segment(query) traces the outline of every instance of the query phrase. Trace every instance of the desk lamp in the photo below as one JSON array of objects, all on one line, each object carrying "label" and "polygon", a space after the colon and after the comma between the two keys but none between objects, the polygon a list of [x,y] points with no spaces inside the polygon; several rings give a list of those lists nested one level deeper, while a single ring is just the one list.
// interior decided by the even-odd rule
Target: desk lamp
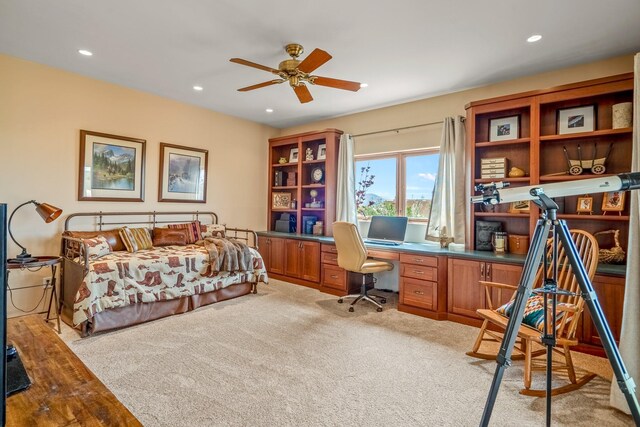
[{"label": "desk lamp", "polygon": [[20,205],[14,209],[10,216],[8,224],[8,231],[11,238],[15,244],[22,248],[22,252],[17,257],[12,259],[8,259],[8,263],[15,263],[24,264],[37,261],[37,258],[31,256],[31,254],[27,252],[26,248],[18,243],[11,232],[11,222],[15,213],[22,207],[29,204],[33,204],[36,205],[36,211],[46,223],[50,223],[59,217],[62,213],[62,209],[56,207],[45,203],[39,203],[34,200],[30,200]]}]

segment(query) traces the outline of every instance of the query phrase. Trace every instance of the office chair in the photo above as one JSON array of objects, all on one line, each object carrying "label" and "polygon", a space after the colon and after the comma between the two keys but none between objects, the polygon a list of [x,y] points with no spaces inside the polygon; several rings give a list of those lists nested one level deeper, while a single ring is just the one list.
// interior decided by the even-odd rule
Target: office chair
[{"label": "office chair", "polygon": [[348,295],[340,298],[337,303],[342,303],[345,298],[355,298],[348,310],[353,313],[355,304],[361,300],[367,301],[376,306],[378,312],[382,312],[382,305],[372,298],[379,298],[381,303],[386,303],[386,298],[375,295],[369,295],[367,292],[367,284],[372,284],[376,282],[372,274],[384,271],[389,271],[393,269],[393,264],[389,262],[376,260],[367,258],[367,250],[355,224],[344,222],[333,222],[333,235],[337,249],[338,261],[338,265],[342,268],[348,271],[362,274],[362,281],[361,290],[359,294]]}]

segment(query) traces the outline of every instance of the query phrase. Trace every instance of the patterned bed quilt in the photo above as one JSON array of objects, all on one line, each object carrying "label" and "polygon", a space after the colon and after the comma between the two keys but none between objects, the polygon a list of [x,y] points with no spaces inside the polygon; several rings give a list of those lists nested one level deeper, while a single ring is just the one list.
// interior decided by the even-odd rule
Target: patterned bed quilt
[{"label": "patterned bed quilt", "polygon": [[199,245],[157,247],[132,253],[121,251],[111,253],[90,262],[88,272],[78,290],[74,304],[73,322],[76,326],[105,310],[134,304],[167,300],[218,290],[234,284],[249,282],[269,282],[262,258],[256,250],[245,245],[242,250],[237,250],[237,258],[222,256],[228,241],[220,242],[221,238],[212,240]]}]

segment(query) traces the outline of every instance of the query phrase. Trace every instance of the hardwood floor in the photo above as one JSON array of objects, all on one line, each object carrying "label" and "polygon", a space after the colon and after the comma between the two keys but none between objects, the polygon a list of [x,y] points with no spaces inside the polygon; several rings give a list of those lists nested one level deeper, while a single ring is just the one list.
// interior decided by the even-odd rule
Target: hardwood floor
[{"label": "hardwood floor", "polygon": [[7,326],[8,341],[15,345],[32,383],[28,389],[8,397],[6,412],[7,426],[114,426],[120,425],[137,426],[143,425],[131,413],[77,357],[45,322],[40,316],[33,315],[9,319]]}]

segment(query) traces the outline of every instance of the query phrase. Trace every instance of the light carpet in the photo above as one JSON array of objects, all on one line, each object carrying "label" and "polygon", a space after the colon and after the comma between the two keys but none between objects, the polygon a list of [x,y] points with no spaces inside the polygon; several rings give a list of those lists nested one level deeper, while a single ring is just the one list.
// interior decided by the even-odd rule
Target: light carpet
[{"label": "light carpet", "polygon": [[[378,314],[371,306],[359,304],[354,313],[348,313],[346,304],[337,304],[335,297],[307,288],[273,280],[269,286],[259,286],[259,293],[205,307],[196,311],[113,332],[82,339],[68,327],[63,336],[68,345],[145,426],[478,426],[496,364],[492,361],[482,361],[465,356],[477,334],[478,329],[451,322],[432,320],[399,312],[391,307]],[[553,398],[553,425],[614,426],[632,425],[631,418],[608,406],[610,382],[599,376],[580,390]],[[519,395],[522,382],[522,362],[514,361],[514,366],[506,371],[492,417],[492,425],[544,426],[545,399]]]}]

